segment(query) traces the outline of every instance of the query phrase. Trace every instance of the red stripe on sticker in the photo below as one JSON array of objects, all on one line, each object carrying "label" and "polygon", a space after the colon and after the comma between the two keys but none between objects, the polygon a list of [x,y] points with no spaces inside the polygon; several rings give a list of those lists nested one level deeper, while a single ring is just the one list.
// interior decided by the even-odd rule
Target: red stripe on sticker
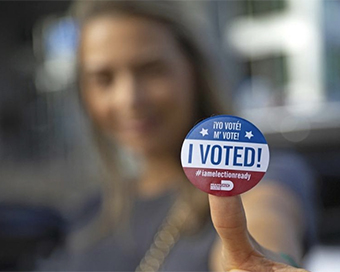
[{"label": "red stripe on sticker", "polygon": [[249,190],[255,186],[262,178],[266,172],[234,170],[209,169],[201,168],[197,168],[183,167],[185,173],[188,178],[195,186],[204,191],[210,194],[221,196],[232,196],[240,194],[245,192]]}]

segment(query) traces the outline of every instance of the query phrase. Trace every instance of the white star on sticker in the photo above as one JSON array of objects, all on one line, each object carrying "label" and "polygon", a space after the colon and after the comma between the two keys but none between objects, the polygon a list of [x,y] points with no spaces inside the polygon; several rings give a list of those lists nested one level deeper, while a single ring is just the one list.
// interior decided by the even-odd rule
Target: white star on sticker
[{"label": "white star on sticker", "polygon": [[202,134],[203,138],[205,135],[208,135],[208,129],[206,129],[202,128],[202,130],[198,133]]},{"label": "white star on sticker", "polygon": [[254,135],[253,136],[252,131],[248,131],[250,132],[246,131],[246,133],[245,137],[249,139],[250,140]]}]

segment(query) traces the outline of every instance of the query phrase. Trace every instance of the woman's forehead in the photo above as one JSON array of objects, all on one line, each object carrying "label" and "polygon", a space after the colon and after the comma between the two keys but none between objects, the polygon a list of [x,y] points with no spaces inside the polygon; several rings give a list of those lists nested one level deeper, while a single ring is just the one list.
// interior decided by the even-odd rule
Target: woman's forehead
[{"label": "woman's forehead", "polygon": [[154,20],[137,17],[127,16],[123,17],[100,17],[90,21],[83,29],[80,47],[80,54],[82,62],[88,63],[94,65],[97,63],[114,62],[120,63],[125,62],[135,63],[176,57],[178,54],[178,44],[175,40],[170,30],[163,24]]}]

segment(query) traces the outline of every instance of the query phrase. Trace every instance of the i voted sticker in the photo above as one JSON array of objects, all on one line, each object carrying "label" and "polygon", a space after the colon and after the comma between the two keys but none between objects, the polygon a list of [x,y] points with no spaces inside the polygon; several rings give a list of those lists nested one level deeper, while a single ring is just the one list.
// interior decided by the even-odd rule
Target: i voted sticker
[{"label": "i voted sticker", "polygon": [[246,192],[255,186],[263,177],[268,167],[270,155],[267,143],[263,135],[257,127],[245,119],[238,117],[226,115],[220,115],[205,119],[196,125],[187,135],[183,143],[181,153],[181,158],[182,166],[187,177],[196,187],[207,193],[219,196],[234,196]]}]

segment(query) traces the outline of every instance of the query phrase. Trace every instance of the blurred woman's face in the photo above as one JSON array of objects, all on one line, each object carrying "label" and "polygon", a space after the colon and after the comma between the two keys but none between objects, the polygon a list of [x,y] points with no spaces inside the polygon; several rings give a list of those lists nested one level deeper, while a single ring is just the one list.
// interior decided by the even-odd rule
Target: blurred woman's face
[{"label": "blurred woman's face", "polygon": [[112,136],[121,144],[143,155],[161,154],[165,152],[178,152],[182,140],[190,128],[194,117],[195,107],[194,89],[196,88],[195,84],[193,69],[174,37],[167,27],[160,23],[152,20],[130,16],[110,17],[103,16],[90,20],[83,29],[80,47],[80,82],[84,101],[90,116],[98,127],[107,135]]}]

